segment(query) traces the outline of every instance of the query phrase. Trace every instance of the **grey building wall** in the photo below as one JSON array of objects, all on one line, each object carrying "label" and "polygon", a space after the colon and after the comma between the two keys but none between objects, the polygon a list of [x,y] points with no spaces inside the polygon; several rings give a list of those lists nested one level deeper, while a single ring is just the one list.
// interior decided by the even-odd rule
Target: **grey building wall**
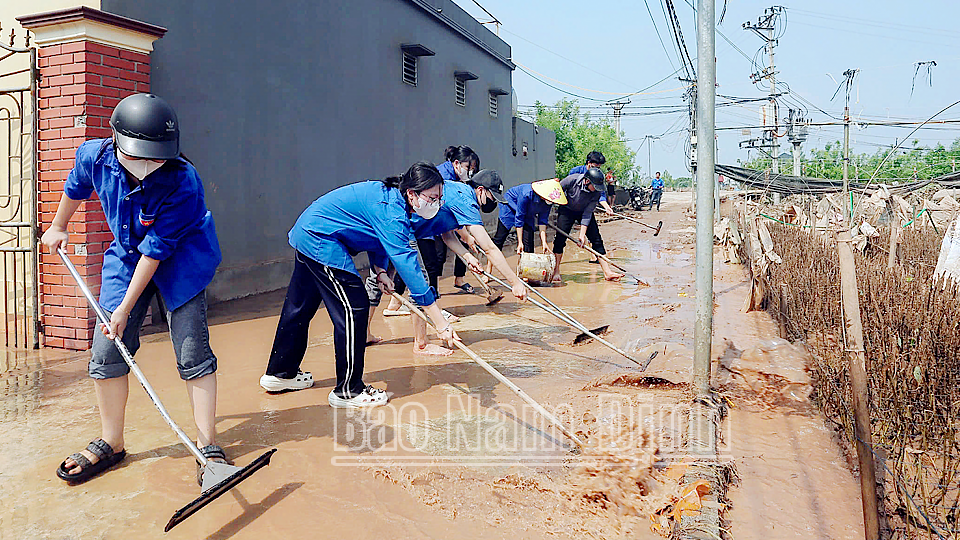
[{"label": "grey building wall", "polygon": [[518,184],[556,177],[556,137],[554,132],[541,126],[537,126],[525,120],[514,117],[512,121],[511,140],[511,150],[501,175],[507,187],[511,187]]},{"label": "grey building wall", "polygon": [[[152,62],[152,91],[168,99],[179,112],[184,153],[197,165],[206,186],[207,202],[215,217],[224,259],[209,293],[217,301],[285,287],[292,267],[292,251],[285,235],[303,209],[317,197],[341,185],[402,172],[416,160],[442,161],[446,145],[468,144],[480,154],[482,167],[500,169],[508,182],[521,183],[552,175],[554,153],[545,151],[552,134],[541,128],[536,136],[528,123],[518,122],[518,137],[537,147],[526,156],[513,156],[513,132],[510,95],[499,96],[497,118],[489,114],[488,89],[511,89],[510,47],[449,0],[321,0],[264,2],[257,0],[102,0],[102,10],[167,27],[167,36],[156,42]],[[437,54],[420,58],[418,87],[402,82],[401,43],[420,43]],[[466,83],[466,107],[455,104],[455,71],[469,71],[479,78]]]}]

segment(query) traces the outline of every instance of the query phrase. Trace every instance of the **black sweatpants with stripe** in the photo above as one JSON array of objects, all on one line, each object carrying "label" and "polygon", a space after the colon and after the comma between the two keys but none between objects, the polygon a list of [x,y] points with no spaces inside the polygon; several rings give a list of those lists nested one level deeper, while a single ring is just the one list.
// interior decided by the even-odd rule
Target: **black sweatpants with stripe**
[{"label": "black sweatpants with stripe", "polygon": [[360,277],[352,273],[318,263],[297,251],[293,273],[288,287],[267,369],[265,374],[283,378],[295,378],[307,348],[309,324],[323,302],[333,324],[337,379],[335,391],[339,397],[351,398],[362,392],[365,386],[362,381],[369,302],[364,285]]}]

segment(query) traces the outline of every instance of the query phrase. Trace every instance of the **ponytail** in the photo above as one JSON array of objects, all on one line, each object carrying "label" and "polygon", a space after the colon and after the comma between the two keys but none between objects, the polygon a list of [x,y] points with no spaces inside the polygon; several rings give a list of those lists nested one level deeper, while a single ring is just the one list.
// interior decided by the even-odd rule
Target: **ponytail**
[{"label": "ponytail", "polygon": [[480,169],[480,160],[478,155],[468,146],[448,146],[444,152],[445,160],[450,162],[457,161],[468,164],[468,166],[471,170],[476,171]]},{"label": "ponytail", "polygon": [[401,176],[391,176],[381,180],[386,187],[391,188],[399,188],[401,181]]}]

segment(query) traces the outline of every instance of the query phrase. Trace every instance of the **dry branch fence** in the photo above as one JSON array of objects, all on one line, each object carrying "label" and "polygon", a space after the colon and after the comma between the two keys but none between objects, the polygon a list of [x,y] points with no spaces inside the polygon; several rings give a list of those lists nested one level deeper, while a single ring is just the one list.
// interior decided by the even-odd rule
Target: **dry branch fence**
[{"label": "dry branch fence", "polygon": [[[932,279],[941,237],[929,228],[910,228],[902,231],[901,264],[891,269],[886,268],[889,227],[855,257],[870,391],[871,427],[886,524],[893,538],[960,538],[960,440],[960,294],[954,286]],[[785,315],[788,338],[807,343],[817,359],[812,369],[815,383],[814,398],[827,417],[837,425],[848,443],[853,444],[852,398],[844,347],[838,254],[833,242],[800,228],[770,223],[767,228],[783,264],[770,264],[766,275],[758,276],[766,309],[777,318]],[[781,299],[781,284],[786,284],[787,295]]]}]

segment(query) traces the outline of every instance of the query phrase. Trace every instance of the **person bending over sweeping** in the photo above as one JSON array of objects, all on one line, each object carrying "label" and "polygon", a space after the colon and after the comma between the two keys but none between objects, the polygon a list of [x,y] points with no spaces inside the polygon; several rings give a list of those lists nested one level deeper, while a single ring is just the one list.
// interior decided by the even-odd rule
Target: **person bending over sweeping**
[{"label": "person bending over sweeping", "polygon": [[[586,173],[587,169],[594,168],[600,169],[605,163],[605,157],[600,151],[590,151],[586,157],[585,164],[571,168],[567,175],[581,174]],[[604,189],[601,192],[598,205],[611,216],[614,212],[612,205],[615,199],[614,194],[609,194],[609,189]],[[591,254],[588,263],[599,264],[599,259],[595,255]],[[608,167],[608,179],[612,172]]]},{"label": "person bending over sweeping", "polygon": [[[430,220],[440,211],[444,181],[436,168],[429,162],[417,162],[401,176],[356,183],[338,188],[318,198],[302,213],[289,233],[289,243],[295,250],[295,267],[288,287],[266,373],[260,378],[260,386],[269,391],[298,390],[313,386],[312,373],[299,371],[307,346],[309,325],[321,303],[325,304],[334,327],[334,346],[336,366],[336,385],[328,396],[328,403],[335,408],[365,407],[383,405],[389,400],[385,391],[362,383],[370,302],[351,256],[366,252],[383,292],[392,292],[395,286],[386,271],[391,262],[409,287],[412,299],[420,305],[438,328],[438,336],[450,346],[459,338],[449,323],[445,323],[433,291],[424,276],[415,249],[410,245],[414,237],[410,218],[413,213]],[[479,264],[474,257],[470,264]]]},{"label": "person bending over sweeping", "polygon": [[[604,189],[604,175],[599,168],[590,167],[584,173],[572,174],[563,179],[560,183],[568,201],[566,205],[558,208],[557,228],[569,234],[575,221],[580,220],[579,244],[584,245],[588,238],[594,250],[601,254],[605,254],[602,238],[594,216],[594,210]],[[559,234],[555,236],[553,248],[555,257],[554,282],[561,282],[560,266],[567,237]],[[605,260],[600,259],[600,265],[606,280],[613,281],[623,278],[624,274],[615,272]]]},{"label": "person bending over sweeping", "polygon": [[[457,182],[466,183],[480,170],[480,157],[468,146],[450,146],[445,149],[444,154],[445,161],[437,167],[446,183]],[[466,272],[466,266],[459,257],[454,259],[454,287],[465,293],[474,293],[473,286],[465,280]],[[441,275],[447,256],[447,244],[439,241],[436,246],[438,267]],[[463,247],[473,250],[472,238],[463,231],[458,231]]]},{"label": "person bending over sweeping", "polygon": [[[222,259],[213,219],[205,205],[203,187],[195,167],[179,153],[179,125],[174,109],[162,99],[151,94],[136,94],[121,100],[110,117],[113,138],[87,141],[77,149],[74,169],[69,173],[54,221],[40,240],[52,253],[68,245],[67,223],[83,201],[96,191],[114,239],[103,256],[100,303],[110,317],[109,326],[94,334],[88,371],[95,384],[102,436],[61,462],[56,474],[70,484],[84,481],[119,463],[125,457],[124,430],[129,368],[112,341],[118,335],[133,354],[139,347],[139,331],[152,298],[158,290],[163,299],[180,377],[185,381],[198,432],[197,445],[208,459],[227,463],[223,449],[215,444],[215,417],[217,386],[217,359],[209,346],[205,291]],[[202,483],[200,468],[198,463],[197,480]]]},{"label": "person bending over sweeping", "polygon": [[[469,146],[448,146],[444,152],[444,161],[437,168],[445,182],[466,182],[479,170],[480,162],[479,157]],[[426,270],[430,284],[439,295],[439,278],[442,274],[447,256],[447,244],[438,236],[429,238],[417,234],[416,241],[421,263]],[[465,281],[466,265],[457,257],[454,262],[454,287],[469,294],[474,292],[473,286]],[[396,316],[410,314],[395,297],[391,297],[388,306],[383,312],[385,316]],[[446,321],[452,323],[458,322],[460,318],[442,309]],[[463,246],[472,249],[470,237],[464,233],[461,237]],[[395,283],[398,294],[403,294],[405,287],[402,278]],[[368,341],[379,342],[376,336],[369,335]]]},{"label": "person bending over sweeping", "polygon": [[[526,184],[520,184],[507,190],[499,207],[498,227],[493,239],[494,245],[501,251],[511,230],[517,229],[518,242],[517,253],[535,253],[534,237],[533,230],[539,226],[540,238],[545,253],[547,249],[546,229],[552,204],[565,205],[567,200],[557,179],[548,179]],[[492,270],[492,260],[487,263],[487,273]]]},{"label": "person bending over sweeping", "polygon": [[[444,183],[443,203],[436,217],[428,220],[415,215],[410,218],[416,238],[440,236],[449,249],[460,255],[467,253],[457,237],[456,232],[464,232],[486,253],[490,261],[511,282],[513,295],[522,300],[526,298],[526,288],[510,267],[502,253],[490,238],[483,225],[481,212],[488,213],[497,209],[497,197],[502,198],[502,180],[496,171],[482,170],[465,183],[450,181]],[[411,313],[414,329],[414,352],[418,354],[449,355],[453,350],[428,343],[426,337],[426,322]],[[370,321],[376,306],[380,303],[379,289],[376,285],[376,276],[370,275],[365,283],[371,304]],[[367,341],[376,340],[368,331]],[[474,269],[479,273],[480,267]],[[472,261],[472,257],[464,257]]]}]

